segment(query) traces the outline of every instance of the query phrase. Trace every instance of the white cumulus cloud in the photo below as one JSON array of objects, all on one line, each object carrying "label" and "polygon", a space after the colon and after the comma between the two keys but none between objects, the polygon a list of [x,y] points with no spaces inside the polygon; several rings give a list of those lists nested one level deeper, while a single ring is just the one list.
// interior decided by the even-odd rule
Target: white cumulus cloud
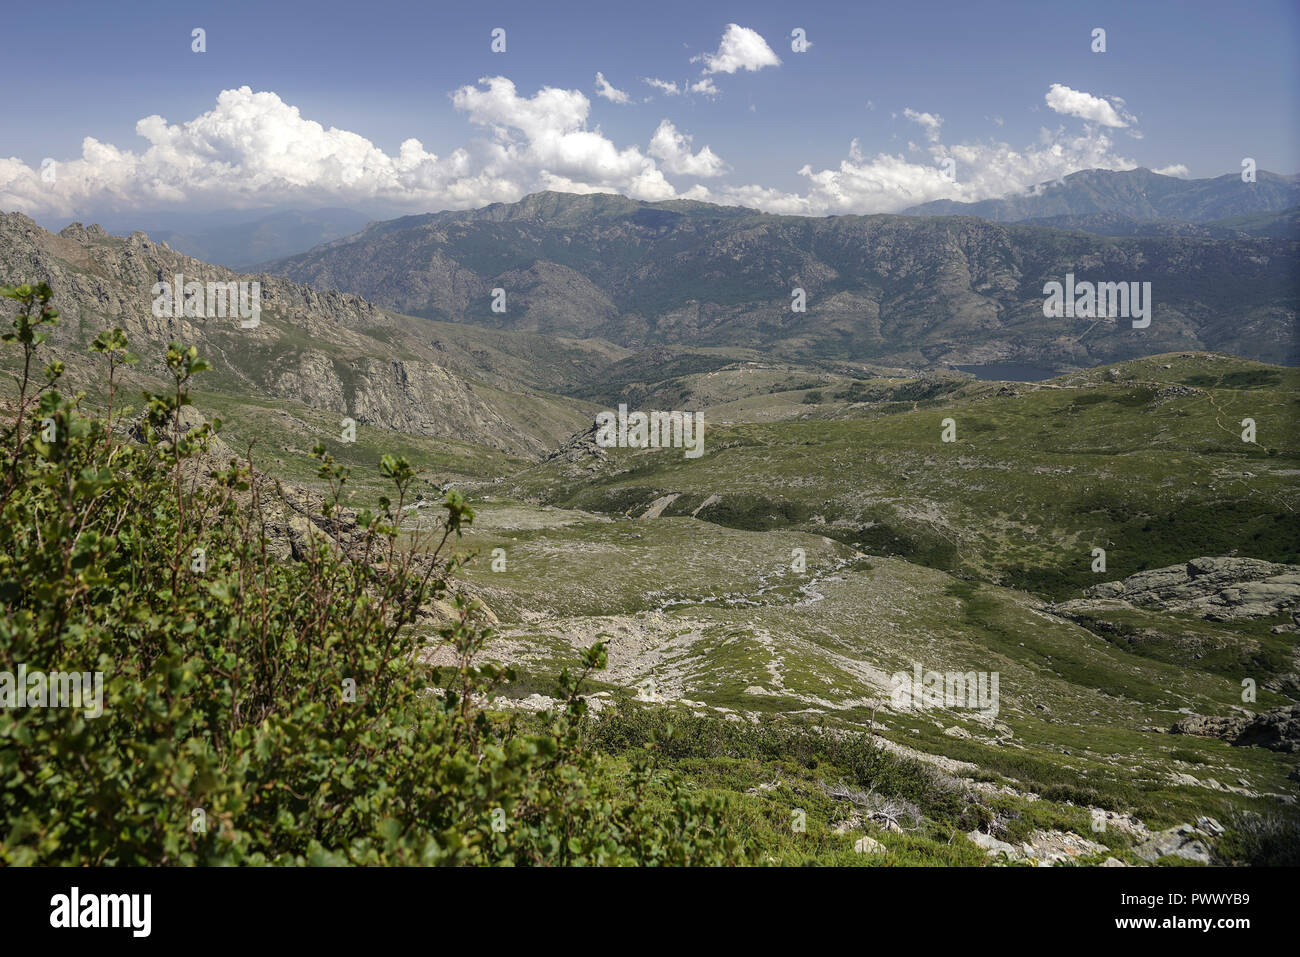
[{"label": "white cumulus cloud", "polygon": [[223,91],[212,109],[189,121],[172,123],[157,115],[139,120],[135,131],[148,145],[140,152],[85,138],[80,157],[57,162],[52,184],[16,157],[0,158],[0,209],[18,209],[36,215],[88,215],[114,210],[187,204],[192,208],[252,208],[287,202],[329,205],[379,203],[417,208],[466,208],[515,199],[558,182],[650,200],[673,198],[675,191],[653,159],[634,146],[620,148],[599,131],[586,128],[591,102],[579,91],[545,87],[530,97],[520,95],[511,80],[495,76],[455,91],[452,104],[488,134],[442,155],[427,151],[418,139],[407,139],[392,156],[358,134],[309,121],[273,92],[254,92],[248,87]]},{"label": "white cumulus cloud", "polygon": [[531,172],[622,192],[633,198],[651,200],[672,198],[676,193],[653,161],[634,146],[620,149],[601,133],[584,128],[591,103],[581,92],[545,87],[530,98],[520,96],[511,80],[500,76],[480,80],[477,86],[464,86],[453,94],[453,105],[467,113],[471,122],[491,129],[498,152],[494,167],[507,171],[515,181],[525,181]]},{"label": "white cumulus cloud", "polygon": [[[810,215],[882,213],[898,212],[914,205],[941,199],[969,202],[1027,192],[1045,182],[1054,181],[1084,168],[1133,169],[1137,163],[1116,153],[1110,136],[1091,127],[1073,134],[1062,129],[1040,131],[1037,142],[1021,148],[997,141],[945,145],[935,136],[926,148],[916,148],[926,159],[886,153],[865,155],[856,139],[850,145],[847,157],[834,167],[817,169],[810,163],[798,171],[808,182],[803,193],[786,192],[756,184],[739,186],[723,185],[708,190],[708,200],[753,207],[776,213]],[[937,132],[939,117],[930,116],[935,124],[920,120],[923,114],[908,110],[906,116]],[[945,160],[953,160],[955,177],[946,176]]]},{"label": "white cumulus cloud", "polygon": [[670,173],[705,178],[721,175],[726,169],[726,164],[706,146],[693,155],[690,148],[691,136],[680,133],[669,120],[663,119],[654,133],[647,152],[662,163],[663,169]]},{"label": "white cumulus cloud", "polygon": [[[450,99],[474,132],[448,150],[437,154],[410,137],[391,155],[354,131],[322,126],[273,93],[242,87],[221,92],[213,108],[190,120],[174,123],[155,115],[140,120],[135,128],[143,144],[134,149],[85,138],[80,156],[58,161],[52,183],[16,157],[0,158],[0,209],[17,209],[34,216],[90,218],[106,212],[179,206],[189,209],[255,208],[286,204],[422,210],[459,209],[515,200],[541,189],[615,192],[650,202],[684,196],[784,213],[825,214],[893,212],[934,199],[973,201],[1021,192],[1084,168],[1131,169],[1138,164],[1117,152],[1110,128],[1085,116],[1054,129],[1043,128],[1034,142],[1018,146],[996,140],[945,144],[940,115],[909,109],[902,114],[925,130],[925,141],[900,154],[864,151],[856,140],[837,165],[809,162],[798,170],[804,188],[789,192],[761,183],[721,183],[729,167],[708,145],[694,151],[691,139],[666,118],[654,130],[647,146],[620,145],[589,123],[591,100],[580,91],[546,87],[526,96],[506,77],[494,76],[456,90]],[[667,175],[711,180],[679,193]],[[1187,176],[1186,167],[1174,164],[1157,172]]]},{"label": "white cumulus cloud", "polygon": [[1113,128],[1130,127],[1137,119],[1124,110],[1124,101],[1116,97],[1105,98],[1072,89],[1062,84],[1053,83],[1045,97],[1046,104],[1054,111],[1066,115],[1073,116],[1098,125]]},{"label": "white cumulus cloud", "polygon": [[692,58],[692,62],[704,62],[704,74],[726,73],[731,75],[739,70],[756,71],[768,66],[779,66],[781,61],[762,36],[754,30],[731,23],[726,28],[717,51],[711,54],[705,54]]},{"label": "white cumulus cloud", "polygon": [[86,206],[114,208],[204,200],[229,206],[257,205],[311,191],[346,201],[401,196],[414,189],[456,192],[455,183],[469,177],[469,153],[458,149],[443,158],[425,151],[417,139],[405,140],[396,156],[389,156],[359,135],[302,118],[297,108],[283,102],[276,94],[243,88],[222,91],[213,109],[187,122],[171,124],[157,114],[139,120],[135,132],[149,144],[141,153],[85,137],[81,157],[57,163],[55,183],[36,183],[30,169],[16,159],[0,160],[0,208],[20,207],[67,214]]}]

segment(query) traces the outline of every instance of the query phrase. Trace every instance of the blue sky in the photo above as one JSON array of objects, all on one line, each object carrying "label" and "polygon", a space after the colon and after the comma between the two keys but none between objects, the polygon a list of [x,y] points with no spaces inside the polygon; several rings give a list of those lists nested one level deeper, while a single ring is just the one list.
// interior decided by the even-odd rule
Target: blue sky
[{"label": "blue sky", "polygon": [[[0,119],[0,207],[55,221],[125,212],[332,205],[382,214],[475,206],[545,188],[615,191],[649,200],[683,196],[798,213],[889,212],[938,197],[973,200],[1012,192],[1084,167],[1140,165],[1195,177],[1235,173],[1246,155],[1275,173],[1300,171],[1300,5],[1294,3],[873,3],[520,3],[356,2],[264,3],[102,2],[17,5],[6,12],[7,60],[8,108]],[[491,52],[491,30],[506,29],[506,52]],[[191,52],[194,27],[206,30],[206,53]],[[807,51],[791,50],[792,29],[806,30]],[[1106,29],[1106,53],[1090,50],[1096,27]],[[44,159],[56,160],[53,179],[38,175]],[[611,99],[598,93],[597,72],[612,86]],[[674,95],[646,79],[677,84]]]}]

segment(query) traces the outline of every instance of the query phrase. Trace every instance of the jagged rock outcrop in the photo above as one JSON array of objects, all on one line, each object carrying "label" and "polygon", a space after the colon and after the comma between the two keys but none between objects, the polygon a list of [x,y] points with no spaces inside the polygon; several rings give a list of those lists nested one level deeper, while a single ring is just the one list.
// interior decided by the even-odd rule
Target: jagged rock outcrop
[{"label": "jagged rock outcrop", "polygon": [[546,457],[546,461],[562,460],[571,463],[582,463],[605,456],[607,451],[596,442],[597,428],[594,422],[588,429],[574,434]]},{"label": "jagged rock outcrop", "polygon": [[1268,711],[1256,716],[1237,736],[1233,743],[1239,745],[1252,745],[1290,753],[1300,753],[1300,704]]},{"label": "jagged rock outcrop", "polygon": [[1017,845],[1000,840],[979,830],[970,831],[967,835],[969,840],[984,851],[988,858],[1004,857],[1010,861],[1028,861],[1040,866],[1049,866],[1079,858],[1106,852],[1109,848],[1105,845],[1089,840],[1071,832],[1037,829],[1030,836],[1030,840],[1021,842]]},{"label": "jagged rock outcrop", "polygon": [[1205,737],[1213,737],[1233,741],[1249,723],[1253,719],[1247,713],[1221,716],[1191,715],[1176,721],[1170,730],[1171,733]]},{"label": "jagged rock outcrop", "polygon": [[1288,753],[1300,753],[1300,703],[1275,709],[1254,715],[1207,716],[1194,715],[1178,720],[1171,729],[1172,733],[1219,738],[1240,746],[1257,746]]},{"label": "jagged rock outcrop", "polygon": [[[1275,563],[1249,558],[1225,557],[1201,557],[1182,564],[1141,572],[1123,580],[1096,585],[1084,591],[1088,599],[1116,600],[1139,606],[1153,606],[1167,611],[1190,614],[1216,621],[1265,617],[1300,610],[1300,566]],[[1081,610],[1083,603],[1072,602],[1061,605],[1066,610]]]}]

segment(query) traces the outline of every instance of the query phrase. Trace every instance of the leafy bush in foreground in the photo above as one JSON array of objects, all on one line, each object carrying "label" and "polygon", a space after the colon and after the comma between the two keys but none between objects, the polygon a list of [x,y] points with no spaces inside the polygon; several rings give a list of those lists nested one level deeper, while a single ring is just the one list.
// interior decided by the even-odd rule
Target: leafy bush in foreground
[{"label": "leafy bush in foreground", "polygon": [[737,858],[734,846],[721,832],[719,806],[680,788],[640,760],[615,789],[582,746],[580,678],[605,662],[600,645],[584,654],[582,675],[561,677],[563,706],[526,727],[481,708],[510,672],[472,663],[490,633],[479,626],[477,603],[452,596],[455,620],[437,634],[459,663],[441,674],[419,662],[421,608],[448,595],[447,577],[458,561],[443,550],[474,514],[453,491],[439,540],[398,549],[400,515],[415,472],[406,461],[385,455],[380,467],[397,492],[376,514],[358,514],[359,540],[343,541],[340,490],[347,477],[319,447],[320,475],[335,491],[326,506],[327,527],[294,562],[274,559],[266,525],[285,506],[246,462],[207,453],[209,426],[182,433],[180,419],[191,377],[206,368],[194,347],[171,346],[166,358],[173,385],[165,394],[145,393],[146,410],[132,443],[115,434],[116,374],[131,357],[120,329],[99,335],[92,348],[106,360],[110,391],[107,413],[93,414],[57,390],[63,365],[50,363],[39,386],[34,364],[44,325],[57,319],[48,286],[0,288],[20,309],[5,340],[24,350],[15,406],[0,430],[0,671],[103,672],[103,714],[95,718],[86,707],[0,707],[0,862],[8,864],[426,864],[727,863]]}]

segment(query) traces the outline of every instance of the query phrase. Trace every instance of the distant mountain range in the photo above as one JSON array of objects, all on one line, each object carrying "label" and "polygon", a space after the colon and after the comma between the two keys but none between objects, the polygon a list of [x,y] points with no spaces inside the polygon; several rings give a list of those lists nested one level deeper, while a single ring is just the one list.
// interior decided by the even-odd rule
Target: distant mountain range
[{"label": "distant mountain range", "polygon": [[[1072,174],[1057,182],[1045,182],[1026,194],[973,203],[938,201],[909,208],[902,215],[973,215],[999,222],[1020,222],[1113,236],[1177,236],[1229,239],[1250,237],[1289,238],[1300,236],[1300,180],[1260,170],[1255,184],[1242,184],[1239,175],[1188,181],[1140,169],[1124,171],[1092,170]],[[394,218],[393,209],[280,209],[257,211],[221,210],[205,212],[147,211],[110,215],[100,223],[110,232],[122,236],[140,230],[182,252],[206,262],[244,270],[305,252],[316,246],[355,234],[370,222]],[[56,233],[67,221],[45,218],[37,222]]]},{"label": "distant mountain range", "polygon": [[[97,329],[122,324],[145,360],[139,374],[157,377],[159,349],[173,339],[196,343],[214,363],[208,387],[228,397],[265,397],[431,439],[463,439],[525,460],[540,455],[583,423],[591,402],[638,394],[735,364],[762,359],[817,383],[825,371],[854,374],[843,363],[913,370],[1019,362],[1060,370],[1174,351],[1212,350],[1270,362],[1300,365],[1296,333],[1300,244],[1295,237],[1296,209],[1248,211],[1215,220],[1139,222],[1117,213],[1065,213],[1028,223],[1000,223],[971,216],[792,217],[689,201],[642,203],[616,195],[545,192],[513,203],[371,223],[359,232],[273,263],[261,273],[264,322],[254,331],[223,320],[160,319],[150,313],[150,286],[179,272],[188,279],[230,281],[237,273],[182,254],[170,244],[208,242],[214,259],[240,260],[246,253],[349,224],[350,211],[287,212],[184,234],[118,236],[74,222],[55,236],[20,214],[0,215],[0,277],[12,282],[49,280],[64,318],[52,342],[62,357],[79,356]],[[1071,274],[1079,281],[1151,282],[1154,309],[1147,329],[1121,319],[1050,319],[1043,316],[1044,284]],[[1279,204],[1291,198],[1283,178],[1264,175]],[[803,290],[807,311],[792,310],[794,291]],[[503,291],[504,312],[493,311],[494,289]],[[89,371],[79,385],[97,387]],[[1094,182],[1081,173],[1070,186]]]},{"label": "distant mountain range", "polygon": [[904,215],[925,216],[972,215],[998,222],[1021,222],[1059,217],[1119,216],[1131,221],[1170,220],[1200,223],[1251,214],[1274,213],[1300,206],[1300,178],[1258,170],[1255,183],[1244,183],[1239,173],[1214,178],[1189,180],[1160,174],[1144,168],[1122,171],[1096,169],[1076,172],[1057,182],[1044,183],[1025,194],[968,203],[945,200],[933,201],[903,210]]},{"label": "distant mountain range", "polygon": [[[1297,242],[1268,224],[1295,199],[1295,182],[1263,173],[1251,200],[1233,207],[1226,197],[1245,184],[1214,180],[1189,183],[1141,170],[1125,174],[1082,173],[1068,178],[1065,193],[1089,192],[1093,203],[1062,204],[1060,216],[1085,218],[1096,229],[1118,229],[1124,238],[967,216],[781,216],[690,201],[643,203],[612,194],[538,193],[516,203],[375,222],[358,234],[267,265],[268,271],[323,290],[341,289],[406,314],[512,330],[604,339],[632,349],[660,346],[760,348],[787,359],[873,360],[911,366],[1015,361],[1081,366],[1183,349],[1209,349],[1272,362],[1296,363]],[[1153,322],[1143,330],[1122,321],[1087,322],[1043,317],[1044,285],[1071,274],[1079,281],[1152,282]],[[1263,237],[1233,227],[1139,228],[1097,211],[1104,191],[1138,194],[1146,181],[1148,204],[1128,207],[1141,213],[1196,210],[1201,216],[1245,215],[1247,225],[1262,217]],[[792,311],[794,289],[805,291],[806,312]],[[494,289],[504,290],[504,312],[493,311]],[[1023,213],[1047,213],[1053,208],[1026,202]]]},{"label": "distant mountain range", "polygon": [[1023,224],[1077,230],[1110,236],[1175,236],[1223,239],[1237,239],[1253,237],[1300,239],[1300,206],[1278,212],[1268,211],[1241,215],[1203,222],[1193,222],[1182,220],[1138,220],[1115,213],[1102,213],[1083,215],[1063,215],[1024,220]]},{"label": "distant mountain range", "polygon": [[244,269],[266,261],[294,254],[326,242],[355,233],[370,221],[370,217],[354,210],[338,208],[307,211],[287,210],[260,217],[250,222],[193,229],[167,229],[151,231],[152,237],[187,255],[206,262],[234,269]]}]

